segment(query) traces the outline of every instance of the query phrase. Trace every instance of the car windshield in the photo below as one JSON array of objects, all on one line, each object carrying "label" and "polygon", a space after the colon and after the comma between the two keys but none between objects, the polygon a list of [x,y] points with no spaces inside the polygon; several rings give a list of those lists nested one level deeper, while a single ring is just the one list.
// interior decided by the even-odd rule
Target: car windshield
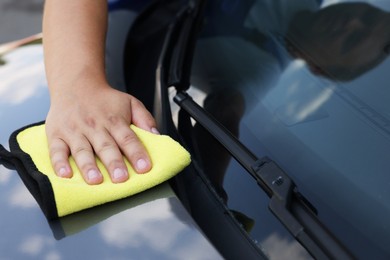
[{"label": "car windshield", "polygon": [[[387,58],[390,50],[390,2],[381,0],[351,1],[316,0],[249,0],[245,1],[210,1],[206,7],[205,22],[197,42],[192,68],[190,91],[195,100],[217,119],[258,157],[268,156],[288,173],[297,185],[300,191],[316,209],[319,219],[358,257],[375,256],[379,259],[389,257],[390,250],[387,244],[390,239],[390,173],[390,90],[387,86],[389,80],[390,62]],[[307,257],[284,233],[271,231],[272,217],[266,215],[260,205],[265,202],[257,188],[253,188],[240,167],[221,147],[213,145],[213,141],[195,125],[195,134],[201,136],[197,142],[204,171],[208,174],[217,191],[251,235],[270,256],[280,256],[273,246],[288,246],[300,257]]]}]

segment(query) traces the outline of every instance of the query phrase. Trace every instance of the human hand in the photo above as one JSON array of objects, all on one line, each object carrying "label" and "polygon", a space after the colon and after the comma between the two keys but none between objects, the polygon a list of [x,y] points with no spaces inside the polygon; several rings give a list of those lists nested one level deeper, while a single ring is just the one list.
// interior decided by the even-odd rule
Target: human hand
[{"label": "human hand", "polygon": [[143,145],[129,126],[133,124],[145,130],[158,134],[154,119],[139,100],[132,96],[114,89],[107,85],[92,87],[94,88],[81,87],[75,91],[64,91],[51,96],[51,106],[46,121],[46,130],[48,141],[51,161],[56,174],[61,177],[69,178],[73,176],[68,157],[72,155],[85,181],[89,184],[99,184],[103,181],[103,177],[95,162],[95,153],[99,158],[109,173],[113,183],[125,182],[129,177],[123,156],[127,158],[134,169],[139,173],[146,173],[151,169],[152,165],[149,157]]}]

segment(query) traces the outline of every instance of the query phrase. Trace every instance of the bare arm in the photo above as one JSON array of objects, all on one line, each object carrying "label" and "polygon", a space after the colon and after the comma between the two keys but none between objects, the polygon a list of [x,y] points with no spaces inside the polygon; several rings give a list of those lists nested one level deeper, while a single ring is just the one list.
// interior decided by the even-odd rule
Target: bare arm
[{"label": "bare arm", "polygon": [[52,93],[64,87],[58,83],[67,84],[67,88],[72,87],[71,84],[81,78],[94,76],[93,80],[100,83],[105,83],[104,70],[104,48],[105,36],[107,25],[107,2],[104,0],[69,0],[65,1],[57,0],[47,0],[45,6],[43,24],[45,56],[45,61],[50,89]]},{"label": "bare arm", "polygon": [[95,163],[94,154],[96,153],[110,173],[112,182],[122,182],[128,180],[128,174],[121,154],[127,157],[137,172],[142,173],[149,171],[152,165],[146,151],[141,143],[128,126],[132,123],[150,132],[157,132],[154,120],[142,103],[130,95],[116,90],[108,85],[105,75],[104,61],[105,37],[107,22],[107,0],[45,0],[45,6],[43,24],[43,35],[46,73],[50,91],[51,105],[46,121],[46,128],[52,165],[58,175],[62,177],[71,177],[72,173],[68,160],[69,154],[73,156],[87,183],[92,184],[99,184],[104,180]]}]

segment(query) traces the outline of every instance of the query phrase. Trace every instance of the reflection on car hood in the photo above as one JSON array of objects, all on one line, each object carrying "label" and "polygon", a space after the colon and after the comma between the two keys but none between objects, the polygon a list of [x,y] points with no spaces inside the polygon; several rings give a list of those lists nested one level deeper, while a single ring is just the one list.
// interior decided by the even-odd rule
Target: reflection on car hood
[{"label": "reflection on car hood", "polygon": [[[9,259],[42,258],[57,259],[102,259],[128,258],[135,259],[145,258],[150,259],[183,259],[190,255],[195,258],[209,258],[216,259],[220,258],[218,252],[214,249],[200,232],[167,183],[133,197],[101,206],[48,223],[39,207],[15,171],[0,165],[0,200],[1,214],[0,229],[2,233],[0,237],[0,258]],[[7,147],[8,139],[11,133],[19,128],[32,123],[44,120],[50,104],[47,86],[44,71],[42,46],[40,41],[33,44],[25,45],[1,55],[0,76],[0,143]]]}]

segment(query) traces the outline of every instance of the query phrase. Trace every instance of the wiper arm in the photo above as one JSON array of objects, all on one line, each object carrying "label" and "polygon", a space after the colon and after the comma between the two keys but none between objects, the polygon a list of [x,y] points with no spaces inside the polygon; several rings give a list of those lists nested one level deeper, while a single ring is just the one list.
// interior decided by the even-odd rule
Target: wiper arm
[{"label": "wiper arm", "polygon": [[273,213],[289,231],[309,252],[313,256],[318,259],[334,258],[341,259],[353,259],[354,257],[319,221],[312,208],[297,190],[296,186],[289,176],[273,161],[266,157],[262,158],[258,158],[245,146],[211,115],[201,107],[185,92],[181,91],[174,97],[174,101],[198,123],[208,131],[247,171],[251,175],[270,198],[269,208]]},{"label": "wiper arm", "polygon": [[172,86],[178,89],[184,90],[189,88],[190,84],[189,80],[190,76],[192,59],[196,40],[201,21],[200,17],[206,0],[189,0],[187,5],[178,12],[173,23],[171,23],[166,34],[160,57],[156,69],[156,83],[154,109],[153,113],[160,131],[165,132],[169,127],[167,122],[171,122],[169,99],[167,89]]},{"label": "wiper arm", "polygon": [[174,86],[178,92],[174,99],[177,104],[202,126],[227,149],[230,153],[247,171],[270,198],[269,208],[273,213],[284,225],[289,231],[308,251],[312,255],[318,259],[334,258],[339,259],[354,259],[352,255],[319,221],[312,207],[300,193],[292,180],[276,163],[267,158],[258,158],[220,123],[194,101],[185,91],[190,85],[190,73],[196,38],[202,20],[201,13],[205,0],[189,1],[190,5],[177,17],[176,22],[172,24],[168,32],[157,69],[157,78],[156,91],[158,99],[161,103],[155,103],[161,107],[155,115],[156,119],[165,130],[165,124],[170,116],[167,111],[170,111],[168,100],[167,88]]}]

